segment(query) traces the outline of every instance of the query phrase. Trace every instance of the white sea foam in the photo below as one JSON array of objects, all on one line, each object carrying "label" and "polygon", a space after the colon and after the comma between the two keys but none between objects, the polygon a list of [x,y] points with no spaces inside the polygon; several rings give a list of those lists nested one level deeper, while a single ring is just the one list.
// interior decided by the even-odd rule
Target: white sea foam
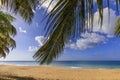
[{"label": "white sea foam", "polygon": [[69,68],[73,69],[82,69],[82,67],[76,67],[75,68],[74,66]]}]

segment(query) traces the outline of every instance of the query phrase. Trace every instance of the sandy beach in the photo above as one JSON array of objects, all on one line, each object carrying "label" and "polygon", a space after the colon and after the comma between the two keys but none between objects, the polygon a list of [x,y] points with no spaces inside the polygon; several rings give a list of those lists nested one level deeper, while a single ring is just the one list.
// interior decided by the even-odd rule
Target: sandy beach
[{"label": "sandy beach", "polygon": [[120,70],[116,69],[76,69],[64,68],[56,67],[40,66],[21,66],[5,65],[0,65],[0,80],[120,80]]}]

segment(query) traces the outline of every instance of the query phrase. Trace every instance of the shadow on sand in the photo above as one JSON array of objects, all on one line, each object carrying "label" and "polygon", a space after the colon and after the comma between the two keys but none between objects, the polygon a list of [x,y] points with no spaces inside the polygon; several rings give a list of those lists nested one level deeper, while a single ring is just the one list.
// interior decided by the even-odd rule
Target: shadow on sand
[{"label": "shadow on sand", "polygon": [[45,79],[47,78],[43,79],[42,78],[36,79],[32,77],[23,76],[19,76],[7,75],[9,76],[5,75],[4,76],[0,76],[0,80],[61,80],[59,79]]}]

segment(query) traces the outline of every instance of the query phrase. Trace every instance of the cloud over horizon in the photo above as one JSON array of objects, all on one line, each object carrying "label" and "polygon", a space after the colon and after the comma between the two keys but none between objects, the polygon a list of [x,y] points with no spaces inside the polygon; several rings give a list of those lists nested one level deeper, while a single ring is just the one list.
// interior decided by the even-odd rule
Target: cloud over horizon
[{"label": "cloud over horizon", "polygon": [[75,43],[73,42],[68,43],[67,46],[68,47],[70,47],[72,49],[84,50],[88,48],[92,48],[101,43],[104,43],[105,45],[106,41],[106,37],[98,34],[96,33],[85,33],[80,36],[83,38],[78,39]]}]

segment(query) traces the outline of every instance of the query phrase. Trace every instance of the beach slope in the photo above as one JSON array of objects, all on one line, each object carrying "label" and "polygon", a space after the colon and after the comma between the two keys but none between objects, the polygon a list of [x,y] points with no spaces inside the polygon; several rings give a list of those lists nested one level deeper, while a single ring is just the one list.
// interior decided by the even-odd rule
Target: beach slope
[{"label": "beach slope", "polygon": [[0,65],[0,80],[120,80],[120,70],[116,69],[78,69],[62,68],[56,67],[40,66],[21,66],[5,65]]}]

